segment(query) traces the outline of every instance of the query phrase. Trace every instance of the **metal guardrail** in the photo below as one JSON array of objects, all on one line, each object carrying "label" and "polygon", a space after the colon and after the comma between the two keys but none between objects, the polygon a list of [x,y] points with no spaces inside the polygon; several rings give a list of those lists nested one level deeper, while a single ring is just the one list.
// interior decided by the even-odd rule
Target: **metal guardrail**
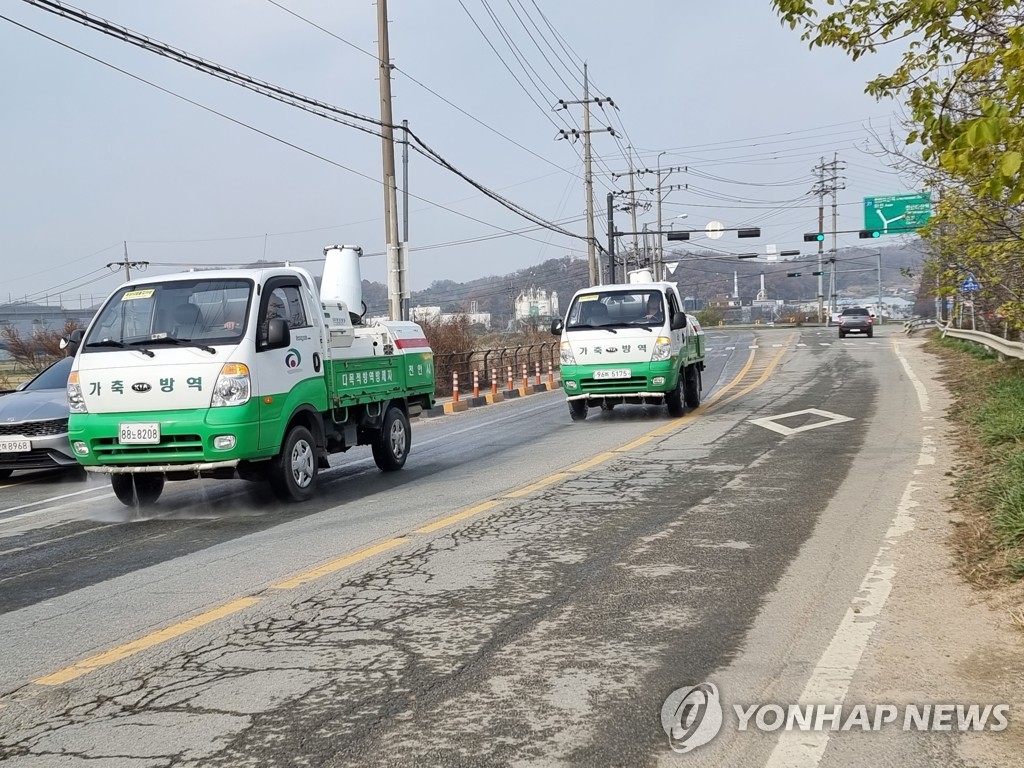
[{"label": "metal guardrail", "polygon": [[953,328],[949,326],[942,326],[942,335],[970,341],[981,344],[995,351],[1003,359],[1007,357],[1024,360],[1024,342],[1012,341],[984,332],[971,330]]},{"label": "metal guardrail", "polygon": [[950,325],[943,325],[932,319],[918,319],[904,323],[904,329],[910,336],[915,330],[930,329],[936,329],[941,331],[943,337],[950,337],[969,341],[980,344],[996,352],[1001,359],[1010,358],[1024,360],[1024,342],[1010,340],[981,331],[954,328]]},{"label": "metal guardrail", "polygon": [[903,323],[904,331],[910,336],[914,331],[934,328],[937,329],[941,329],[941,326],[933,319],[914,319]]}]

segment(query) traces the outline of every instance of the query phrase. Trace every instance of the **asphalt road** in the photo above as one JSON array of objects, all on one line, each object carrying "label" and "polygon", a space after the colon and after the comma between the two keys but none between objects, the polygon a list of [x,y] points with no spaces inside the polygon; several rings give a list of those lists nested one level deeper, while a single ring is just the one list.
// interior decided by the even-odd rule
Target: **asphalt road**
[{"label": "asphalt road", "polygon": [[[172,484],[145,518],[121,506],[100,481],[25,474],[0,487],[0,757],[16,765],[190,766],[365,765],[653,765],[674,759],[658,716],[663,702],[674,689],[714,679],[731,701],[796,701],[867,574],[918,464],[924,433],[915,387],[896,351],[913,343],[888,328],[873,339],[839,339],[828,329],[710,332],[704,406],[676,421],[661,408],[621,407],[574,425],[558,392],[414,424],[413,451],[403,472],[381,475],[364,448],[338,458],[311,503],[281,507],[257,484],[215,481]],[[716,764],[765,765],[778,735],[725,731],[704,749]],[[752,422],[797,412],[777,422]]]}]

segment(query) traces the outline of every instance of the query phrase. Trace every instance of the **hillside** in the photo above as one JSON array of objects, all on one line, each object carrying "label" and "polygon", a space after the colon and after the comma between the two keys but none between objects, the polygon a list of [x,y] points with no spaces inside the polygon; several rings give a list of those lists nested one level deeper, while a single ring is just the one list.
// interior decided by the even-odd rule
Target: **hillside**
[{"label": "hillside", "polygon": [[[810,274],[817,269],[817,252],[786,261],[768,262],[764,258],[744,260],[723,257],[713,252],[666,249],[666,262],[678,259],[678,264],[667,279],[676,283],[684,296],[707,300],[733,291],[734,271],[737,275],[741,297],[753,297],[758,291],[763,271],[768,298],[791,301],[812,300],[817,296],[817,277]],[[511,317],[513,299],[528,288],[535,288],[558,292],[563,308],[571,295],[588,284],[587,259],[566,256],[502,275],[495,275],[464,282],[449,280],[435,281],[429,288],[411,293],[412,306],[440,306],[444,312],[471,311],[475,300],[477,312],[490,312],[494,325],[503,325]],[[914,290],[923,258],[916,241],[907,244],[876,248],[848,248],[839,251],[837,281],[839,297],[867,298],[876,295],[878,288],[877,253],[881,252],[881,278],[883,292],[887,294]],[[371,315],[387,312],[386,286],[378,282],[363,281],[363,293]],[[790,272],[801,272],[801,277],[787,277]],[[825,253],[826,289],[828,264]]]}]

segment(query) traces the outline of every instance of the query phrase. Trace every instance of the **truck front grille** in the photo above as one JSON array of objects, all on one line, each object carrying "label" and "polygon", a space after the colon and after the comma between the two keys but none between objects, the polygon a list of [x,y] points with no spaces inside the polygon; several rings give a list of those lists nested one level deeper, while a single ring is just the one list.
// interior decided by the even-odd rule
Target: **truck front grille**
[{"label": "truck front grille", "polygon": [[168,461],[190,461],[203,459],[203,443],[200,435],[163,435],[160,443],[151,445],[123,445],[118,443],[116,438],[101,438],[93,441],[92,448],[95,455],[101,460],[119,461],[133,459],[158,459]]}]

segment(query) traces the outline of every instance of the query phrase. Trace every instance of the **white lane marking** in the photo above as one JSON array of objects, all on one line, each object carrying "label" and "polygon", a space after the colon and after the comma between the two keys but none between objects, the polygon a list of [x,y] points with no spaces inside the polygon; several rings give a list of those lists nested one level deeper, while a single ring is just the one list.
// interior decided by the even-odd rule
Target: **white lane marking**
[{"label": "white lane marking", "polygon": [[757,349],[760,347],[757,345],[750,345],[749,349]]},{"label": "white lane marking", "polygon": [[797,343],[796,346],[799,347],[804,347],[809,346],[805,343]]},{"label": "white lane marking", "polygon": [[735,350],[737,348],[734,346],[728,346],[724,348],[729,351]]},{"label": "white lane marking", "polygon": [[819,342],[819,345],[824,346],[831,346],[831,343],[829,342]]},{"label": "white lane marking", "polygon": [[88,493],[107,490],[107,486],[101,486],[61,495],[38,500],[39,501],[30,502],[6,509],[0,509],[0,515],[26,508],[42,504],[46,504],[63,499]]},{"label": "white lane marking", "polygon": [[[915,522],[909,511],[918,504],[911,497],[920,486],[912,480],[906,487],[894,517],[876,556],[851,604],[828,646],[811,675],[799,699],[799,704],[841,705],[844,701],[867,644],[877,624],[877,619],[890,593],[896,572],[892,552],[901,537],[913,528]],[[830,731],[783,731],[766,764],[766,768],[814,768],[819,765],[828,743]]]},{"label": "white lane marking", "polygon": [[[53,507],[48,507],[30,512],[24,513],[7,518],[0,519],[0,527],[12,522],[31,517],[68,508],[71,504],[64,504]],[[95,501],[114,497],[113,493],[109,493],[96,497]]]},{"label": "white lane marking", "polygon": [[[752,423],[786,436],[826,426],[848,422],[854,418],[822,410],[811,408],[770,417],[765,417],[748,420]],[[777,423],[777,420],[805,414],[814,415],[820,417],[821,421],[813,422],[799,427],[793,428]]]},{"label": "white lane marking", "polygon": [[900,361],[909,379],[913,385],[917,394],[919,404],[922,414],[927,413],[930,409],[929,397],[926,388],[910,367],[909,363],[901,351],[898,345],[893,341],[893,349]]}]

